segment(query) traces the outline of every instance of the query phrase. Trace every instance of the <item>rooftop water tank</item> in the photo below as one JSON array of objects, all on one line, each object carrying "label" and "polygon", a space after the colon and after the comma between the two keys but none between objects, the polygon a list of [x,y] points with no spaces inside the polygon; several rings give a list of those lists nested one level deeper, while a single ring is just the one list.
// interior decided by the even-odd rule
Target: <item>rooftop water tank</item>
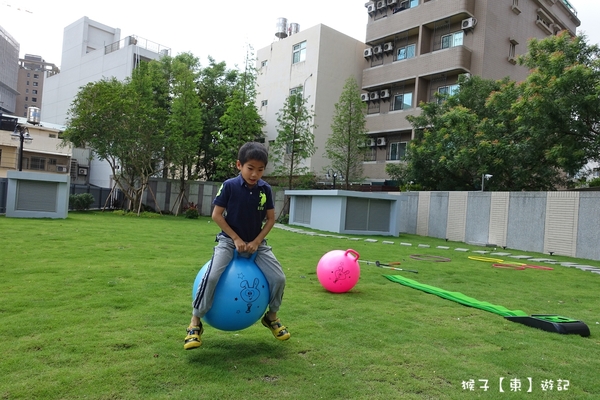
[{"label": "rooftop water tank", "polygon": [[300,25],[297,23],[291,23],[289,24],[288,33],[290,36],[296,34],[300,31]]},{"label": "rooftop water tank", "polygon": [[27,112],[27,122],[34,125],[39,125],[40,123],[40,108],[36,107],[28,107]]},{"label": "rooftop water tank", "polygon": [[287,19],[282,17],[281,17],[277,19],[275,36],[281,39],[286,37],[288,36],[287,31]]}]

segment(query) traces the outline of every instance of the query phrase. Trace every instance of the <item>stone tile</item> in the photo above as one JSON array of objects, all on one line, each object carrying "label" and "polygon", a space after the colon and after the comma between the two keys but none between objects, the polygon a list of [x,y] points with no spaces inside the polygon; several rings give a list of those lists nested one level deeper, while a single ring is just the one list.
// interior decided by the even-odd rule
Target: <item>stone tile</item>
[{"label": "stone tile", "polygon": [[466,252],[470,251],[468,250],[470,249],[462,248],[455,248],[455,251]]}]

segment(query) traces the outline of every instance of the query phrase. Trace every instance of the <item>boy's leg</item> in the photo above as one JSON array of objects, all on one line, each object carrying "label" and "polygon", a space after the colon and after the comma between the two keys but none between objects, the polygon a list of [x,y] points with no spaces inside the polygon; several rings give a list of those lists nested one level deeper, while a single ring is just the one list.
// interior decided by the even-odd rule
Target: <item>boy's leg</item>
[{"label": "boy's leg", "polygon": [[198,287],[196,295],[193,302],[193,313],[184,343],[184,349],[188,350],[200,347],[202,343],[201,338],[203,331],[203,327],[200,320],[208,311],[212,305],[215,289],[220,277],[233,257],[233,251],[235,247],[232,240],[226,237],[217,236],[218,243],[213,250],[213,256],[205,274]]},{"label": "boy's leg", "polygon": [[283,294],[285,287],[286,278],[282,268],[279,262],[274,255],[270,247],[264,241],[259,247],[257,256],[255,261],[265,276],[270,288],[269,309],[261,320],[262,324],[271,330],[272,334],[279,340],[286,340],[290,338],[290,334],[285,326],[283,326],[277,316],[282,300]]}]

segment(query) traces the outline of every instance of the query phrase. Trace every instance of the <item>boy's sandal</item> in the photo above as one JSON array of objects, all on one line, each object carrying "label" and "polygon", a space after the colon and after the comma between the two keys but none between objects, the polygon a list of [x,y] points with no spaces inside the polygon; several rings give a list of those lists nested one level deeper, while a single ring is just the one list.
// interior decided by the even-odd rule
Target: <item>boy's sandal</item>
[{"label": "boy's sandal", "polygon": [[261,323],[270,330],[275,338],[282,341],[290,339],[291,334],[288,332],[286,327],[282,325],[279,318],[273,321],[270,321],[265,314],[261,320]]},{"label": "boy's sandal", "polygon": [[191,326],[187,328],[187,335],[184,342],[184,349],[187,350],[198,348],[202,345],[201,336],[203,332],[203,326]]}]

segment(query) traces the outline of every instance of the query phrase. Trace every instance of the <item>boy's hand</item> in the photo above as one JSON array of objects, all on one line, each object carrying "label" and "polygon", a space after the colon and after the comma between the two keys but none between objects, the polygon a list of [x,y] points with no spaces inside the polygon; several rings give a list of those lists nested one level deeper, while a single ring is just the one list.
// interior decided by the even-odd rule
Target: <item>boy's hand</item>
[{"label": "boy's hand", "polygon": [[238,252],[239,253],[243,253],[248,252],[247,245],[242,239],[238,237],[238,238],[233,241]]},{"label": "boy's hand", "polygon": [[260,244],[253,241],[246,244],[246,252],[247,252],[251,254],[255,253],[257,250],[259,245]]}]

